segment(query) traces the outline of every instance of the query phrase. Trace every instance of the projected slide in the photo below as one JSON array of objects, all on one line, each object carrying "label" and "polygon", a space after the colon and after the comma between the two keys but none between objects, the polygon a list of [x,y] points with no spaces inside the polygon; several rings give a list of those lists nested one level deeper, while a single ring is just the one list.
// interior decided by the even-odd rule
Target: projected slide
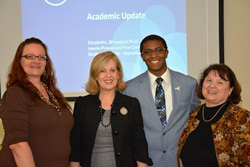
[{"label": "projected slide", "polygon": [[41,38],[47,45],[55,68],[59,88],[64,93],[66,97],[78,96],[80,92],[85,92],[84,87],[88,79],[90,65],[93,58],[96,54],[105,51],[112,51],[118,55],[122,63],[125,75],[125,80],[129,80],[138,75],[146,70],[146,64],[141,60],[139,49],[140,41],[146,36],[150,34],[156,34],[162,36],[167,42],[169,50],[169,56],[167,60],[168,66],[174,70],[187,74],[187,53],[186,30],[186,0],[118,0],[37,0],[33,1],[27,0],[22,0],[22,23],[23,39],[34,37]]}]

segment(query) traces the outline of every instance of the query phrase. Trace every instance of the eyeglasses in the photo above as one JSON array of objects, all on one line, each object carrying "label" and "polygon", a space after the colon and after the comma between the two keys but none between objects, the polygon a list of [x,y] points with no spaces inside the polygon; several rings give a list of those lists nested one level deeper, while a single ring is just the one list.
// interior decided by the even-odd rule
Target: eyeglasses
[{"label": "eyeglasses", "polygon": [[167,50],[166,48],[162,49],[163,48],[159,48],[155,50],[148,50],[141,52],[141,54],[147,56],[151,56],[154,51],[157,55],[162,54]]},{"label": "eyeglasses", "polygon": [[29,60],[35,60],[37,58],[41,61],[46,61],[47,60],[47,56],[38,56],[31,54],[26,54],[28,55],[24,55],[20,57],[24,57]]}]

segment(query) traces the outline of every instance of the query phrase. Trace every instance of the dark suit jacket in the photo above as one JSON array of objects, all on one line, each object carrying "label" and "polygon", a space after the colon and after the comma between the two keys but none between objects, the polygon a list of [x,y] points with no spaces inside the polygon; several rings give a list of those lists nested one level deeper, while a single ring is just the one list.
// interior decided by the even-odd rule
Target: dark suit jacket
[{"label": "dark suit jacket", "polygon": [[[148,155],[148,148],[143,128],[143,124],[140,106],[138,100],[134,98],[124,95],[120,93],[116,93],[111,110],[111,122],[112,134],[114,146],[115,156],[117,167],[136,167],[136,161],[144,162],[151,165],[152,161]],[[92,152],[95,140],[96,134],[100,120],[101,115],[99,107],[101,103],[97,95],[89,95],[82,97],[78,97],[75,103],[74,114],[75,123],[71,133],[71,143],[72,149],[70,157],[70,161],[79,162],[84,167],[90,167],[91,159]],[[126,115],[121,114],[120,110],[123,106],[129,111]]]}]

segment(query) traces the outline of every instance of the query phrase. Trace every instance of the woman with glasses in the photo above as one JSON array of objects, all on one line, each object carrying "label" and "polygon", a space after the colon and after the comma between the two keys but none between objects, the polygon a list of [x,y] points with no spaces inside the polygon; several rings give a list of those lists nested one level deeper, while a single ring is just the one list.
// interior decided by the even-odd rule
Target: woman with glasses
[{"label": "woman with glasses", "polygon": [[3,146],[0,152],[0,167],[6,167],[69,167],[70,142],[69,139],[71,130],[73,125],[73,117],[70,111],[70,107],[61,93],[56,86],[56,82],[51,60],[48,54],[46,45],[40,40],[36,38],[29,38],[22,42],[17,49],[16,54],[12,63],[8,77],[7,85],[7,89],[3,97],[0,107],[0,117],[3,123],[5,134],[3,141]]}]

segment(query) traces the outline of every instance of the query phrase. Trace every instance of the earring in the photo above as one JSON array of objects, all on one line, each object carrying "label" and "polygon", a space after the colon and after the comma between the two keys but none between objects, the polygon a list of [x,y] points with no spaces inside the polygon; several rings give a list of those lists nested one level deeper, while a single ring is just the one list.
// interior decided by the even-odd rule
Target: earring
[{"label": "earring", "polygon": [[46,76],[46,69],[42,75],[45,76]]}]

